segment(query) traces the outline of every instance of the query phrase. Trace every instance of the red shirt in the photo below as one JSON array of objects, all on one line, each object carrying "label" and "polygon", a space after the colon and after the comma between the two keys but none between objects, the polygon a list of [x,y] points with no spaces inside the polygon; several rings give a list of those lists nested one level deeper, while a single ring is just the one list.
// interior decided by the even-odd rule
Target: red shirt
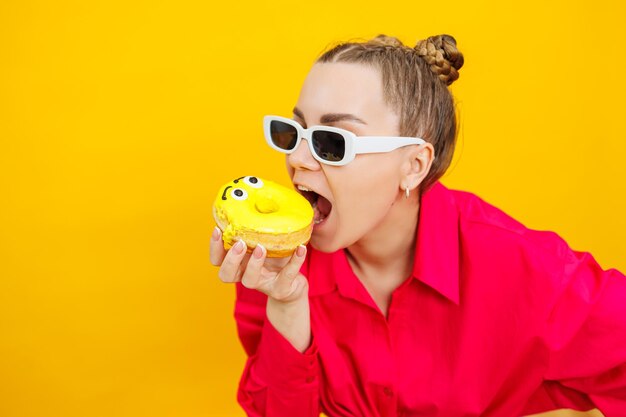
[{"label": "red shirt", "polygon": [[531,230],[471,193],[451,190],[438,183],[421,197],[413,273],[393,292],[387,320],[351,268],[343,250],[326,254],[309,247],[306,261],[301,270],[308,279],[313,344],[301,354],[265,319],[266,295],[238,284],[235,314],[239,335],[248,357],[238,390],[238,401],[249,416],[318,416],[321,411],[329,416],[465,416],[517,416],[562,408],[585,410],[597,407],[608,417],[626,417],[626,277],[615,269],[604,271],[589,253],[574,251],[554,232]]}]

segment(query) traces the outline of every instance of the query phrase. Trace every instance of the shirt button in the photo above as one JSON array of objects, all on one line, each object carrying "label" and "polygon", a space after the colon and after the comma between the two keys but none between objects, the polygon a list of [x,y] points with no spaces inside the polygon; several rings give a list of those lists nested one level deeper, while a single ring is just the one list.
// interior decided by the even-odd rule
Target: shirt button
[{"label": "shirt button", "polygon": [[389,387],[384,387],[383,391],[386,396],[391,397],[393,396],[393,390]]},{"label": "shirt button", "polygon": [[307,383],[311,383],[315,381],[315,377],[314,376],[310,376],[305,379],[306,384]]}]

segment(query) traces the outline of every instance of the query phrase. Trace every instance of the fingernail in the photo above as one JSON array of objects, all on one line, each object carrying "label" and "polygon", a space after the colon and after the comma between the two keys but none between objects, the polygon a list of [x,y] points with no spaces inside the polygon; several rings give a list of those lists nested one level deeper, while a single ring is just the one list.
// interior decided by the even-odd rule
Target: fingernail
[{"label": "fingernail", "polygon": [[300,245],[296,250],[296,255],[300,257],[304,256],[306,252],[306,247],[302,245]]},{"label": "fingernail", "polygon": [[215,241],[219,240],[221,234],[221,230],[216,226],[212,234],[212,239]]},{"label": "fingernail", "polygon": [[253,256],[257,259],[260,259],[263,255],[265,251],[264,247],[260,244],[259,245],[258,243],[253,252]]},{"label": "fingernail", "polygon": [[241,240],[239,240],[233,247],[234,252],[237,254],[241,254],[245,249],[245,243]]}]

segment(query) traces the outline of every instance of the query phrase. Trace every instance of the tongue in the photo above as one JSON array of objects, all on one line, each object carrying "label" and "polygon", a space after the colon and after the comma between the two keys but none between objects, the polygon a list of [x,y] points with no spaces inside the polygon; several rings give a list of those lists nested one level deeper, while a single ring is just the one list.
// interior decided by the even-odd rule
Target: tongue
[{"label": "tongue", "polygon": [[317,208],[322,216],[323,217],[327,217],[332,209],[332,204],[327,199],[320,195],[319,196],[317,202]]}]

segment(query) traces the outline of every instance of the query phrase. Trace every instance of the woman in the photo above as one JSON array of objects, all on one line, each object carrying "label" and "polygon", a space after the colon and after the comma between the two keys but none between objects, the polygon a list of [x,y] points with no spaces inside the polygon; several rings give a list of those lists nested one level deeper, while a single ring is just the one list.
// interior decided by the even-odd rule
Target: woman
[{"label": "woman", "polygon": [[[590,254],[573,251],[555,233],[530,230],[473,194],[448,189],[438,181],[451,161],[457,132],[453,100],[447,86],[457,78],[464,59],[451,35],[429,37],[412,48],[382,34],[369,42],[340,44],[322,55],[307,75],[291,120],[270,117],[275,126],[265,133],[273,148],[285,152],[287,169],[294,184],[315,206],[316,223],[308,249],[300,246],[290,259],[266,259],[262,246],[247,256],[243,241],[225,253],[218,228],[211,241],[211,260],[224,282],[237,282],[236,319],[241,340],[249,357],[240,382],[238,400],[249,416],[369,416],[519,416],[558,408],[599,409],[607,416],[626,416],[626,290],[626,277],[615,270],[603,271]],[[351,134],[327,132],[319,126],[338,128],[356,135],[355,144],[365,136],[422,138],[384,152],[378,140],[376,151],[347,158],[342,154]],[[278,134],[292,132],[291,143],[280,142]],[[318,126],[315,134],[304,128]]]}]

